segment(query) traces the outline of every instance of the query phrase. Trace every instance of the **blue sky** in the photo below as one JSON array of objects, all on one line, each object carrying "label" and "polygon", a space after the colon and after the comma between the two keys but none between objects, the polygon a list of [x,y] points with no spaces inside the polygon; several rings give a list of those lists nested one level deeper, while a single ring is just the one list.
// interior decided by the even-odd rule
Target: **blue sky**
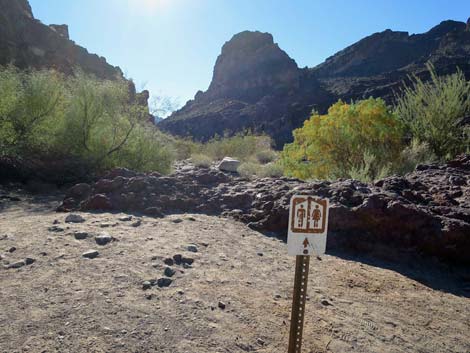
[{"label": "blue sky", "polygon": [[318,65],[329,56],[367,35],[387,29],[406,31],[413,33],[422,33],[446,19],[466,21],[470,14],[470,0],[243,0],[30,0],[34,15],[45,24],[68,24],[71,38],[91,52],[106,57],[109,63],[121,67],[127,77],[134,79],[138,89],[149,89],[152,95],[162,95],[177,98],[183,103],[192,98],[197,90],[206,90],[211,80],[213,67],[222,45],[236,33],[245,30],[258,30],[272,33],[275,41],[302,67]]}]

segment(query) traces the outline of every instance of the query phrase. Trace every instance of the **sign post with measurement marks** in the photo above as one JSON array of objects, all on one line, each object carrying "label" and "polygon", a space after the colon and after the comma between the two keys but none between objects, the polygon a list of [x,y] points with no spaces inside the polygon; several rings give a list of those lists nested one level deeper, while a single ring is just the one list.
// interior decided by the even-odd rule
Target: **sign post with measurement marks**
[{"label": "sign post with measurement marks", "polygon": [[329,200],[320,198],[314,196],[296,195],[291,198],[290,205],[288,232],[288,255],[296,255],[296,261],[291,321],[288,353],[300,353],[301,351],[304,320],[310,257],[313,254],[318,256],[324,254],[326,249],[327,230],[328,224]]}]

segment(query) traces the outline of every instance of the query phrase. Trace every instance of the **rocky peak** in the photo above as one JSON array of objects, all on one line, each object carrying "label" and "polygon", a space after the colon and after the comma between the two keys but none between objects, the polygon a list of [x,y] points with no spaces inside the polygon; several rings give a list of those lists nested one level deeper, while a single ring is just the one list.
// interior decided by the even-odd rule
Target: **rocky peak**
[{"label": "rocky peak", "polygon": [[33,19],[33,15],[31,7],[28,0],[0,0],[0,17],[2,13],[6,17],[12,18],[27,17]]},{"label": "rocky peak", "polygon": [[69,34],[68,25],[64,24],[60,25],[54,24],[52,24],[48,26],[64,38],[69,39]]},{"label": "rocky peak", "polygon": [[215,65],[212,81],[206,96],[212,98],[234,98],[253,102],[265,95],[267,91],[274,91],[288,86],[290,87],[298,85],[299,74],[297,64],[274,42],[271,34],[254,31],[244,31],[233,36],[231,40],[225,43]]}]

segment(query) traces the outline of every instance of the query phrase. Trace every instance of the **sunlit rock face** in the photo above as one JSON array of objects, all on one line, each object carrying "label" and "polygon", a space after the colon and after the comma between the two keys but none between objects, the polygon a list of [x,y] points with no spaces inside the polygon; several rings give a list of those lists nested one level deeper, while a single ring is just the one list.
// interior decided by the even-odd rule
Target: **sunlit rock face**
[{"label": "sunlit rock face", "polygon": [[119,67],[115,67],[107,63],[105,58],[90,53],[84,48],[77,45],[69,39],[68,26],[64,25],[54,25],[48,26],[43,24],[38,20],[34,18],[31,8],[27,0],[0,0],[0,65],[12,64],[21,68],[52,68],[70,75],[77,66],[85,72],[104,79],[112,79],[123,76],[122,72]]},{"label": "sunlit rock face", "polygon": [[159,124],[162,129],[181,136],[191,136],[199,140],[206,140],[216,135],[232,134],[247,130],[266,133],[273,137],[278,147],[292,140],[292,130],[301,126],[314,109],[324,114],[332,103],[341,98],[346,101],[371,97],[382,97],[389,103],[393,102],[396,93],[410,74],[415,74],[425,79],[429,78],[425,65],[429,60],[440,74],[454,73],[458,67],[470,77],[470,35],[464,22],[444,21],[427,32],[417,35],[387,30],[367,37],[337,53],[316,67],[300,69],[295,62],[274,42],[271,34],[245,31],[236,35],[224,45],[215,65],[212,81],[206,92],[200,92],[181,109]]}]

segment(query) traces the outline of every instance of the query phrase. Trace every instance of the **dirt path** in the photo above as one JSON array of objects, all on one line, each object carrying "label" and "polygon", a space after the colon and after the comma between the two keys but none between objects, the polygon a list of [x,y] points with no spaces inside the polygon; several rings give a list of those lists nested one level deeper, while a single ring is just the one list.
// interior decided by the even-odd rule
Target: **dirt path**
[{"label": "dirt path", "polygon": [[[235,221],[196,214],[173,215],[162,219],[132,216],[132,220],[120,220],[125,214],[98,214],[82,213],[84,223],[64,223],[67,214],[54,213],[55,199],[27,199],[21,194],[22,201],[4,200],[0,212],[0,251],[2,265],[0,269],[0,352],[198,352],[285,352],[287,346],[294,263],[295,259],[286,255],[286,244],[277,239],[264,236]],[[468,283],[453,275],[449,269],[438,270],[424,265],[396,267],[398,271],[383,268],[389,264],[373,265],[361,260],[325,255],[322,260],[312,260],[303,352],[470,352],[470,299],[458,291]],[[143,281],[163,279],[166,266],[176,271],[168,288],[156,285],[144,291]],[[175,264],[168,266],[163,261],[177,254],[194,260],[193,265]],[[95,242],[95,236],[105,233],[115,239],[102,247]],[[7,266],[26,258],[34,259],[33,263],[12,269]],[[92,249],[99,251],[99,257],[87,260],[81,254]],[[75,238],[75,232],[87,233],[88,237],[79,241]]]}]

